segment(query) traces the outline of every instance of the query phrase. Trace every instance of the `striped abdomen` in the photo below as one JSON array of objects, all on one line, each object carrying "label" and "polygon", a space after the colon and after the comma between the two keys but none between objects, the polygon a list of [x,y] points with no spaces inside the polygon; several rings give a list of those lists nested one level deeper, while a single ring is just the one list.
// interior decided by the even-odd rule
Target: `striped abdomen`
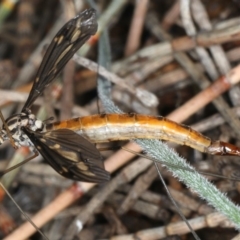
[{"label": "striped abdomen", "polygon": [[174,122],[163,117],[157,117],[137,114],[106,114],[87,116],[49,124],[46,126],[46,130],[49,131],[54,129],[67,128],[77,132],[93,142],[102,142],[118,140],[123,140],[140,138],[149,139],[157,139],[171,141],[180,144],[189,146],[202,152],[206,152],[211,154],[232,155],[240,155],[240,149],[230,144],[218,141],[213,142],[211,139],[194,130],[187,126]]}]

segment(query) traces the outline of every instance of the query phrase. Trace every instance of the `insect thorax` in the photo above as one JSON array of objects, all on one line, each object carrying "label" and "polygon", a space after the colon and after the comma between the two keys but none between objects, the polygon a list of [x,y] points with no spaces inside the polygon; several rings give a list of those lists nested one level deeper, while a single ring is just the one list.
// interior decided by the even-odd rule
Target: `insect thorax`
[{"label": "insect thorax", "polygon": [[[27,146],[32,147],[33,145],[26,134],[22,131],[22,127],[26,127],[33,131],[42,131],[44,127],[44,125],[42,121],[37,119],[35,115],[30,113],[19,113],[21,114],[16,114],[5,120],[7,124],[12,137],[15,141],[16,146],[20,147],[21,146]],[[9,137],[6,130],[4,124],[2,127],[2,137],[3,141],[7,140],[10,138]]]}]

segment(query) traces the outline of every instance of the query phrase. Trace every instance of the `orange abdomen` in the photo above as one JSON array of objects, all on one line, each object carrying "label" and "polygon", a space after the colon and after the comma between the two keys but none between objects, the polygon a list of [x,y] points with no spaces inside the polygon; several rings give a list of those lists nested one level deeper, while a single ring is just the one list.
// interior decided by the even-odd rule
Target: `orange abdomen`
[{"label": "orange abdomen", "polygon": [[189,146],[202,152],[206,152],[208,147],[212,144],[211,140],[198,132],[184,125],[174,122],[163,117],[158,117],[136,114],[103,114],[99,115],[95,115],[77,118],[47,125],[46,130],[49,130],[63,128],[67,128],[72,130],[78,132],[91,141],[96,142],[102,142],[118,140],[125,140],[138,138],[151,139],[158,139],[170,141],[180,144]]}]

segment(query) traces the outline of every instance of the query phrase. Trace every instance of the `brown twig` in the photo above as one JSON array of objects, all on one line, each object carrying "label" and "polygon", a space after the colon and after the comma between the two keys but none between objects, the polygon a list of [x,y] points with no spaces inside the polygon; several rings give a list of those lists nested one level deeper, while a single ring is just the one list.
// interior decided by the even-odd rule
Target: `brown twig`
[{"label": "brown twig", "polygon": [[[186,225],[185,222],[179,222],[177,223],[173,223],[168,225],[164,227],[161,227],[150,229],[139,231],[135,233],[127,235],[118,236],[114,236],[109,239],[114,240],[133,240],[137,238],[141,239],[142,240],[147,240],[151,239],[153,240],[177,234],[177,235],[181,235],[189,232],[189,230]],[[216,227],[216,226],[224,224],[229,225],[229,223],[225,216],[224,216],[219,213],[212,213],[202,217],[199,217],[189,220],[189,222],[195,231],[196,230],[206,227]]]},{"label": "brown twig", "polygon": [[128,56],[135,52],[139,47],[140,43],[140,41],[143,29],[144,21],[146,15],[148,3],[148,0],[143,0],[141,1],[135,1],[135,7],[133,16],[132,21],[130,27],[129,33],[125,49],[125,56]]}]

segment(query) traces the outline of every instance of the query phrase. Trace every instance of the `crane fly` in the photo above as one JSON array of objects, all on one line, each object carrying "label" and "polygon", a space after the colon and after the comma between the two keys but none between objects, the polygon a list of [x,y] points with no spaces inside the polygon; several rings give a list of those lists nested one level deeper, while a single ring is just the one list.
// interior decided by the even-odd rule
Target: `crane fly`
[{"label": "crane fly", "polygon": [[[99,183],[109,180],[110,175],[104,168],[103,160],[101,155],[97,149],[89,140],[96,142],[101,142],[139,138],[151,138],[171,141],[189,146],[202,152],[221,155],[235,155],[240,156],[240,148],[225,142],[217,141],[213,141],[194,130],[186,126],[174,122],[162,117],[156,117],[137,114],[105,114],[72,119],[65,121],[52,123],[48,124],[38,119],[32,114],[30,109],[35,100],[54,79],[59,73],[73,55],[97,30],[96,14],[94,9],[88,9],[81,13],[73,19],[68,22],[61,28],[52,41],[46,52],[38,71],[28,98],[21,112],[10,117],[5,121],[7,126],[2,126],[0,141],[2,143],[11,137],[17,147],[24,146],[28,146],[33,153],[40,153],[57,172],[63,176],[77,181],[81,181]],[[10,133],[10,137],[7,131],[7,129]]]}]

